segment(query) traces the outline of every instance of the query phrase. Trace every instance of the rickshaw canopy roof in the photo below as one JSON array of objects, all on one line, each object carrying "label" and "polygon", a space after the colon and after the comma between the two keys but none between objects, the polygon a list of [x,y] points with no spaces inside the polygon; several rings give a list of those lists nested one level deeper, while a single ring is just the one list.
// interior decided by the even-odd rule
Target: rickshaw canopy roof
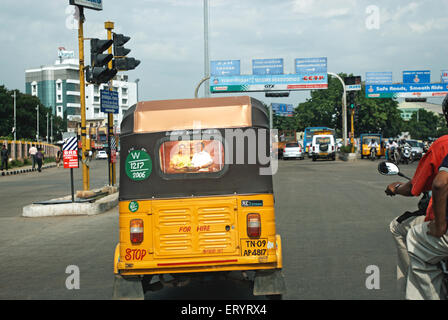
[{"label": "rickshaw canopy roof", "polygon": [[[248,96],[207,98],[191,99],[165,100],[138,102],[130,113],[133,115],[132,130],[130,127],[131,123],[125,124],[122,128],[122,133],[147,133],[180,130],[214,128],[230,128],[263,127],[268,128],[269,124],[267,113],[261,102]],[[128,112],[125,117],[131,116]]]}]

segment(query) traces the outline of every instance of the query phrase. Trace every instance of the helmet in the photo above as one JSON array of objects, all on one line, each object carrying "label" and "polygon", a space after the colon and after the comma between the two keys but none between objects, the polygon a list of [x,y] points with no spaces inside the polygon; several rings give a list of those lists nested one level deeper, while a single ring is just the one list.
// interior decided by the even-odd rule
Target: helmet
[{"label": "helmet", "polygon": [[443,113],[444,114],[447,126],[448,126],[448,94],[447,94],[444,99],[442,103],[442,107]]}]

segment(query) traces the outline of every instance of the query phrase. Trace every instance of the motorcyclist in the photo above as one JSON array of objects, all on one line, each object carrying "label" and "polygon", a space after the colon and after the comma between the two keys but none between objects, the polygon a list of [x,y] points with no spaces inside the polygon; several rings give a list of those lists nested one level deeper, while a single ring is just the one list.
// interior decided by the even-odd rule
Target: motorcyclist
[{"label": "motorcyclist", "polygon": [[[433,181],[432,186],[432,196],[433,212],[426,216],[425,222],[414,226],[408,231],[407,240],[407,247],[410,260],[406,290],[406,299],[419,299],[438,300],[446,298],[443,292],[443,273],[438,265],[441,260],[448,257],[447,211],[448,189],[448,154],[443,160],[438,172]],[[442,108],[448,126],[448,94],[442,104]]]},{"label": "motorcyclist", "polygon": [[375,149],[375,152],[378,146],[378,142],[374,139],[373,139],[369,142],[368,147],[370,151],[371,154],[372,152],[372,150]]},{"label": "motorcyclist", "polygon": [[[421,160],[412,179],[406,183],[398,182],[394,182],[388,185],[385,191],[387,195],[419,196],[423,192],[431,190],[435,178],[442,161],[448,153],[448,135],[444,135],[435,141]],[[415,226],[420,225],[425,221],[434,220],[434,212],[432,198],[428,202],[426,210],[424,209],[425,205],[421,204],[421,210],[413,212],[408,212],[392,220],[390,224],[390,230],[396,243],[398,260],[397,269],[397,280],[399,288],[402,293],[406,293],[406,280],[408,276],[408,271],[410,263],[406,239],[409,230]],[[448,127],[448,95],[444,100],[443,108]]]}]

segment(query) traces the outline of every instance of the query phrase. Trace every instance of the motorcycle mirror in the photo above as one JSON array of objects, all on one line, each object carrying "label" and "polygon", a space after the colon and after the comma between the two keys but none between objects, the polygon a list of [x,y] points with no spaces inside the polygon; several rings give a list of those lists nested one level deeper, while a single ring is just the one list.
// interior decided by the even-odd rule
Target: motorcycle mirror
[{"label": "motorcycle mirror", "polygon": [[401,172],[400,171],[399,167],[395,164],[391,162],[385,161],[378,163],[378,171],[380,174],[387,175],[397,175]]}]

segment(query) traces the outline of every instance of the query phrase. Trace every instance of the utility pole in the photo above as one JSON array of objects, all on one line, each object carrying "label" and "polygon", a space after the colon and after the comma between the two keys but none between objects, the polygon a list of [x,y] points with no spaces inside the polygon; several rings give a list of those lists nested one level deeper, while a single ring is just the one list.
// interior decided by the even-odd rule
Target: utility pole
[{"label": "utility pole", "polygon": [[36,141],[39,142],[39,105],[36,106],[37,116],[37,126]]},{"label": "utility pole", "polygon": [[49,114],[48,111],[46,116],[47,122],[47,126],[46,137],[46,141],[48,144],[49,140]]},{"label": "utility pole", "polygon": [[90,189],[89,176],[89,168],[86,163],[86,113],[85,90],[85,82],[84,59],[84,45],[83,24],[85,21],[84,11],[84,7],[78,5],[79,13],[78,42],[79,44],[79,67],[80,89],[81,120],[81,133],[82,155],[83,186],[83,190],[86,191]]},{"label": "utility pole", "polygon": [[[210,76],[209,65],[209,56],[208,37],[208,29],[209,19],[208,17],[209,13],[208,4],[208,0],[204,0],[204,78],[206,78]],[[205,97],[209,97],[210,93],[210,91],[209,80],[206,80],[204,89]]]},{"label": "utility pole", "polygon": [[15,142],[17,137],[16,134],[17,130],[16,115],[16,90],[14,90],[14,96],[13,94],[14,100],[14,140]]},{"label": "utility pole", "polygon": [[135,80],[137,92],[137,102],[139,102],[139,83],[140,79],[139,78]]},{"label": "utility pole", "polygon": [[53,143],[53,115],[52,113],[50,117],[51,129],[51,137],[50,139],[52,145]]}]

